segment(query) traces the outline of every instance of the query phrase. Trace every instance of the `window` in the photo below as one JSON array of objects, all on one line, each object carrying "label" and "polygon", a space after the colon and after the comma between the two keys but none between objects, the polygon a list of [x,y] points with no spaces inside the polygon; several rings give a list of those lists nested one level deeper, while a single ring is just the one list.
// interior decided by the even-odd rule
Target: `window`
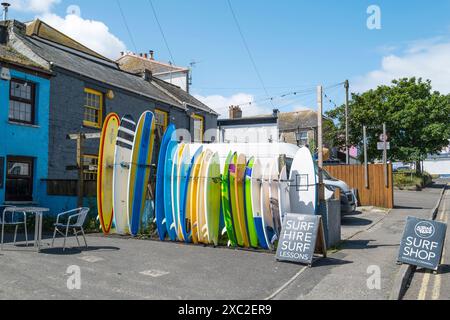
[{"label": "window", "polygon": [[21,80],[16,79],[12,79],[10,83],[10,95],[9,116],[9,120],[11,121],[29,124],[35,124],[35,84]]},{"label": "window", "polygon": [[304,146],[308,145],[309,140],[308,136],[308,132],[306,131],[301,131],[303,132],[298,132],[296,135],[296,139],[298,143],[299,146]]},{"label": "window", "polygon": [[155,111],[156,129],[160,131],[163,135],[166,130],[168,125],[168,114],[167,112],[156,109]]},{"label": "window", "polygon": [[25,202],[33,200],[33,159],[25,157],[8,157],[7,160],[6,192],[6,201],[10,201]]},{"label": "window", "polygon": [[97,180],[98,160],[98,156],[92,155],[84,155],[83,158],[83,167],[84,167],[83,171],[84,181],[95,181]]},{"label": "window", "polygon": [[193,116],[194,122],[194,143],[202,143],[203,141],[204,128],[203,121],[204,123],[204,118],[200,116],[196,115]]},{"label": "window", "polygon": [[85,91],[84,119],[83,125],[96,128],[101,128],[103,119],[102,115],[103,109],[103,93],[90,89],[86,88]]}]

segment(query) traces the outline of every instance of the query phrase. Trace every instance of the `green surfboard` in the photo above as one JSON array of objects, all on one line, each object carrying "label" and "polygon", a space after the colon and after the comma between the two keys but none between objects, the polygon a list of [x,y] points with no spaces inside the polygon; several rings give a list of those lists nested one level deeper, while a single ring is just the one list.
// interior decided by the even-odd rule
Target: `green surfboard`
[{"label": "green surfboard", "polygon": [[258,247],[258,237],[255,226],[254,222],[252,202],[252,172],[255,159],[251,158],[248,162],[246,170],[245,179],[245,212],[246,216],[249,239],[251,247],[256,248]]},{"label": "green surfboard", "polygon": [[234,228],[233,218],[231,209],[230,196],[230,175],[229,166],[232,161],[234,153],[230,152],[226,160],[222,180],[221,190],[222,202],[222,207],[224,218],[226,232],[232,246],[237,246],[236,236]]},{"label": "green surfboard", "polygon": [[236,238],[237,245],[242,247],[245,245],[244,241],[244,237],[241,230],[241,226],[239,222],[239,213],[238,204],[239,206],[238,200],[236,196],[237,194],[236,190],[237,170],[238,157],[237,153],[234,153],[231,161],[229,167],[229,192],[231,207],[231,211],[233,220],[233,224]]}]

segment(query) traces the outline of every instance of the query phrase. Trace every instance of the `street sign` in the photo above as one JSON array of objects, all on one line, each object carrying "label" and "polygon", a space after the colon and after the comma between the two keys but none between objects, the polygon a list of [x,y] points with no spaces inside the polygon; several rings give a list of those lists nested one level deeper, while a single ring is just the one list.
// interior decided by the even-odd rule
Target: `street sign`
[{"label": "street sign", "polygon": [[[385,150],[384,149],[385,142],[378,142],[377,147],[377,149],[381,151],[381,150]],[[386,150],[390,150],[391,146],[390,148],[390,142],[387,142],[386,145]]]},{"label": "street sign", "polygon": [[278,261],[287,261],[310,265],[311,267],[315,252],[321,252],[326,258],[326,248],[324,230],[321,217],[312,215],[291,214],[287,214],[284,221],[280,238],[278,245],[276,257]]},{"label": "street sign", "polygon": [[443,223],[429,220],[420,219],[413,217],[408,217],[403,237],[401,243],[398,261],[407,264],[437,271],[440,264],[444,246],[447,225]]},{"label": "street sign", "polygon": [[380,141],[383,142],[387,142],[389,139],[388,135],[381,134],[379,138]]}]

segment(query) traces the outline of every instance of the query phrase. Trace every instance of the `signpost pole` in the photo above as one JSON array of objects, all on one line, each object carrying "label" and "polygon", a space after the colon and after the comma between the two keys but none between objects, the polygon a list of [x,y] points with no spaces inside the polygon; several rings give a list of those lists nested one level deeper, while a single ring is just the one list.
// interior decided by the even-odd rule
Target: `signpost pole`
[{"label": "signpost pole", "polygon": [[[318,111],[318,165],[321,170],[323,167],[323,87],[319,85],[317,89]],[[323,201],[325,198],[325,192],[323,182],[323,178],[322,174],[319,174],[319,201]]]},{"label": "signpost pole", "polygon": [[369,180],[368,173],[368,161],[367,142],[367,127],[365,126],[363,126],[363,130],[364,156],[364,164],[365,182],[365,188],[368,189],[369,187],[369,183],[368,178]]},{"label": "signpost pole", "polygon": [[387,134],[386,123],[383,123],[383,147],[384,145],[383,152],[383,157],[384,169],[385,185],[386,189],[389,185],[388,178],[388,174],[387,155],[387,145],[388,141]]}]

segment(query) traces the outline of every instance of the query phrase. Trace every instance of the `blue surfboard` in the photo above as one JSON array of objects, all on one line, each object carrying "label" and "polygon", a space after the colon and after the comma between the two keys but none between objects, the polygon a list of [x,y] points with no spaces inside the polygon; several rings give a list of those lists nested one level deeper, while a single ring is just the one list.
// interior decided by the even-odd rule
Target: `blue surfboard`
[{"label": "blue surfboard", "polygon": [[167,129],[162,139],[160,151],[158,159],[157,174],[155,201],[156,208],[155,210],[156,218],[156,222],[159,238],[163,242],[167,234],[166,218],[165,214],[164,195],[164,172],[168,147],[174,133],[176,129],[174,124],[170,124]]},{"label": "blue surfboard", "polygon": [[181,211],[182,229],[183,235],[186,242],[191,242],[192,238],[190,227],[190,223],[188,223],[186,215],[187,209],[187,198],[189,186],[191,182],[191,176],[193,167],[198,158],[201,154],[203,150],[203,147],[200,147],[193,156],[185,174],[186,180],[182,182],[184,183],[184,189],[182,193],[181,200]]},{"label": "blue surfboard", "polygon": [[[136,236],[139,232],[145,207],[146,197],[151,171],[151,164],[153,152],[154,138],[154,116],[152,112],[148,111],[141,116],[138,124],[135,139],[138,139],[133,146],[132,166],[130,174],[130,179],[133,179],[133,171],[135,172],[134,181],[130,180],[130,187],[134,182],[132,197],[130,231],[133,236]],[[133,162],[137,160],[134,164]]]},{"label": "blue surfboard", "polygon": [[169,237],[171,241],[176,241],[177,237],[177,231],[172,209],[172,182],[171,184],[173,162],[175,157],[175,153],[177,149],[178,142],[172,137],[168,145],[166,153],[164,171],[164,210],[166,222],[166,227]]}]

